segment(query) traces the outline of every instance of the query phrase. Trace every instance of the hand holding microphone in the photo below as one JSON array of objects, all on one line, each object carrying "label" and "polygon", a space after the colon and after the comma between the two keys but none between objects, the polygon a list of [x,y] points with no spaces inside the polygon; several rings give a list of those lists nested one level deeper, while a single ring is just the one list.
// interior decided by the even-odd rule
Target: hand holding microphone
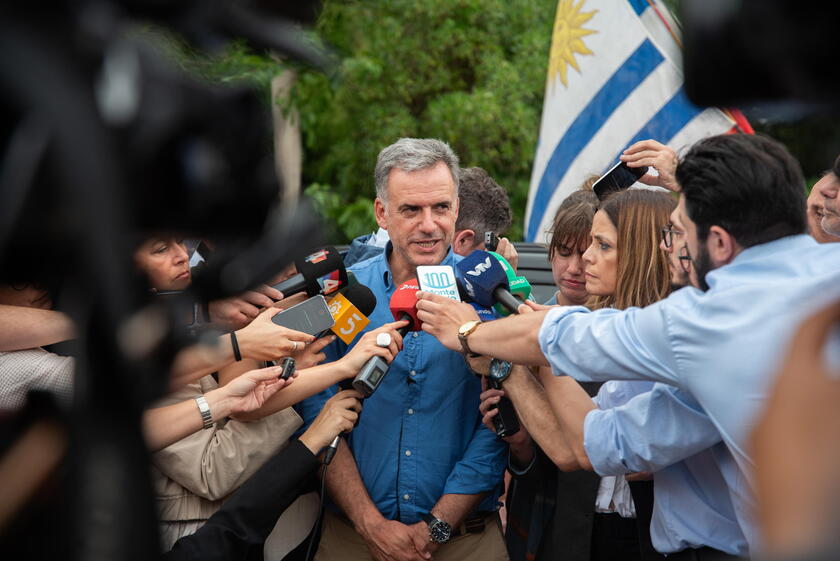
[{"label": "hand holding microphone", "polygon": [[315,455],[335,439],[337,444],[338,435],[352,430],[362,408],[361,401],[362,395],[354,390],[344,390],[337,393],[328,400],[316,418],[300,439]]},{"label": "hand holding microphone", "polygon": [[[397,344],[396,352],[394,352],[391,360],[402,347],[402,338],[410,331],[420,331],[420,323],[417,317],[416,303],[419,286],[416,279],[412,279],[397,287],[391,298],[389,307],[394,318],[398,320],[397,324],[389,324],[393,326],[400,325],[390,334],[393,339],[387,347],[378,347],[383,350],[387,349],[394,351],[393,345]],[[385,361],[379,355],[369,359],[364,365],[353,380],[353,387],[367,398],[375,392],[388,370],[390,361]],[[373,344],[377,342],[374,337]]]},{"label": "hand holding microphone", "polygon": [[[406,327],[406,321],[398,321],[389,323],[364,334],[352,349],[342,358],[338,362],[342,364],[352,375],[357,377],[359,372],[363,370],[369,362],[375,361],[379,364],[384,363],[387,371],[387,365],[391,363],[402,348],[403,340],[400,330]],[[387,346],[378,343],[384,343],[383,335],[387,335],[389,339]]]}]

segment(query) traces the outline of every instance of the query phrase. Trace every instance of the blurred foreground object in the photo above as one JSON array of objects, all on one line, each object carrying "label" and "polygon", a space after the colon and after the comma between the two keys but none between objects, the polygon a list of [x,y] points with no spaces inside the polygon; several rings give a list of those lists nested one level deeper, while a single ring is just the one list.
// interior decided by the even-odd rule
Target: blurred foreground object
[{"label": "blurred foreground object", "polygon": [[[174,335],[171,320],[145,305],[151,297],[135,276],[132,249],[150,231],[166,231],[211,238],[226,247],[195,283],[194,292],[205,299],[237,293],[266,279],[318,242],[319,225],[305,209],[277,209],[278,184],[272,159],[269,109],[253,92],[241,87],[218,88],[195,82],[172,65],[141,31],[148,25],[169,27],[200,49],[212,49],[235,37],[325,70],[329,61],[288,18],[303,14],[310,22],[316,2],[303,2],[289,9],[264,2],[126,1],[35,2],[0,7],[0,232],[0,280],[27,278],[61,288],[58,307],[69,314],[78,328],[74,403],[65,428],[69,438],[61,482],[45,490],[44,503],[60,501],[49,524],[12,520],[0,530],[19,558],[40,558],[152,560],[159,555],[157,525],[149,481],[147,453],[140,430],[140,413],[149,400],[164,389],[172,354],[185,342]],[[33,438],[29,432],[17,440],[13,431],[4,433],[2,462],[17,460],[34,467],[14,472],[36,476],[35,466],[50,471],[44,456],[17,453]],[[26,488],[25,479],[11,478],[3,486]]]},{"label": "blurred foreground object", "polygon": [[840,556],[840,545],[837,541],[838,499],[840,495],[840,439],[840,377],[835,369],[826,364],[826,346],[838,346],[837,328],[840,317],[840,302],[835,302],[811,316],[800,326],[790,343],[789,350],[781,365],[775,385],[763,416],[753,436],[760,524],[766,551],[774,559],[796,558],[834,545],[836,554],[833,558]]},{"label": "blurred foreground object", "polygon": [[685,40],[684,60],[686,92],[692,101],[700,105],[733,105],[747,102],[793,100],[838,106],[840,86],[840,75],[835,71],[837,58],[836,30],[840,7],[837,3],[804,4],[787,0],[682,0],[680,4]]}]

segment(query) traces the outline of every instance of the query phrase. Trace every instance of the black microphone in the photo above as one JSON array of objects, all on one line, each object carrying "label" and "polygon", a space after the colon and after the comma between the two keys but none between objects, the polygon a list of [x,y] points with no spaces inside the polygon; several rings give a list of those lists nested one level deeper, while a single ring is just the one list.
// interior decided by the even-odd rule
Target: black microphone
[{"label": "black microphone", "polygon": [[[359,312],[365,316],[369,316],[374,310],[376,303],[376,298],[370,288],[364,285],[358,284],[350,284],[342,293]],[[324,465],[329,465],[333,458],[337,450],[341,434],[337,435],[326,449],[323,461]],[[351,389],[353,386],[349,380],[344,380],[338,385],[342,389]],[[355,337],[358,331],[363,329],[365,325],[359,324],[353,328],[351,339]],[[351,271],[347,274],[351,276],[351,280],[356,280]]]},{"label": "black microphone", "polygon": [[[398,329],[397,332],[403,337],[410,331],[419,331],[420,323],[416,317],[416,306],[417,298],[416,294],[419,289],[419,285],[416,279],[412,279],[398,286],[390,299],[389,307],[396,320],[409,320],[409,324]],[[378,356],[374,356],[369,359],[353,380],[352,386],[366,398],[375,392],[390,367],[385,360]]]},{"label": "black microphone", "polygon": [[330,295],[348,284],[348,277],[340,254],[333,246],[327,246],[301,259],[294,260],[296,267],[299,272],[288,279],[272,286],[286,296],[305,291],[310,297],[319,294]]}]

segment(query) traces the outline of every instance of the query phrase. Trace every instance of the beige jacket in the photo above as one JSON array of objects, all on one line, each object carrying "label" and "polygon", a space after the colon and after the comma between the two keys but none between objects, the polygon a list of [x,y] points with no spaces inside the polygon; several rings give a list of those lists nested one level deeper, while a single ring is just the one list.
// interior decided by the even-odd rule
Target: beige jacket
[{"label": "beige jacket", "polygon": [[[154,454],[152,475],[161,521],[168,522],[199,520],[204,521],[219,509],[223,499],[235,490],[272,456],[288,443],[290,437],[302,424],[302,420],[292,408],[288,408],[254,422],[241,422],[233,420],[223,420],[216,423],[213,428],[199,431]],[[167,405],[195,397],[219,387],[212,376],[205,376],[196,383],[187,386],[160,401],[157,405]]]}]

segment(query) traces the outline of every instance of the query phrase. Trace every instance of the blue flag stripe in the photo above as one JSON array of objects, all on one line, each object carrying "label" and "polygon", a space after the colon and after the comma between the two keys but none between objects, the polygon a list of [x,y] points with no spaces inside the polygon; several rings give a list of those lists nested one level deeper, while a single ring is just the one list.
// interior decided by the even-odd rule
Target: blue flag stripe
[{"label": "blue flag stripe", "polygon": [[680,87],[673,97],[642,127],[604,170],[605,171],[615,163],[622,152],[636,142],[648,139],[653,139],[666,144],[695,117],[704,110],[691,103],[685,95],[684,88]]},{"label": "blue flag stripe", "polygon": [[664,59],[662,55],[649,39],[645,39],[641,44],[614,73],[577,116],[557,144],[545,168],[533,200],[526,238],[531,241],[535,240],[543,212],[550,200],[553,192],[562,179],[568,168],[594,135],[600,130],[604,123],[624,101]]},{"label": "blue flag stripe", "polygon": [[641,15],[649,6],[648,0],[627,0],[637,15]]}]

